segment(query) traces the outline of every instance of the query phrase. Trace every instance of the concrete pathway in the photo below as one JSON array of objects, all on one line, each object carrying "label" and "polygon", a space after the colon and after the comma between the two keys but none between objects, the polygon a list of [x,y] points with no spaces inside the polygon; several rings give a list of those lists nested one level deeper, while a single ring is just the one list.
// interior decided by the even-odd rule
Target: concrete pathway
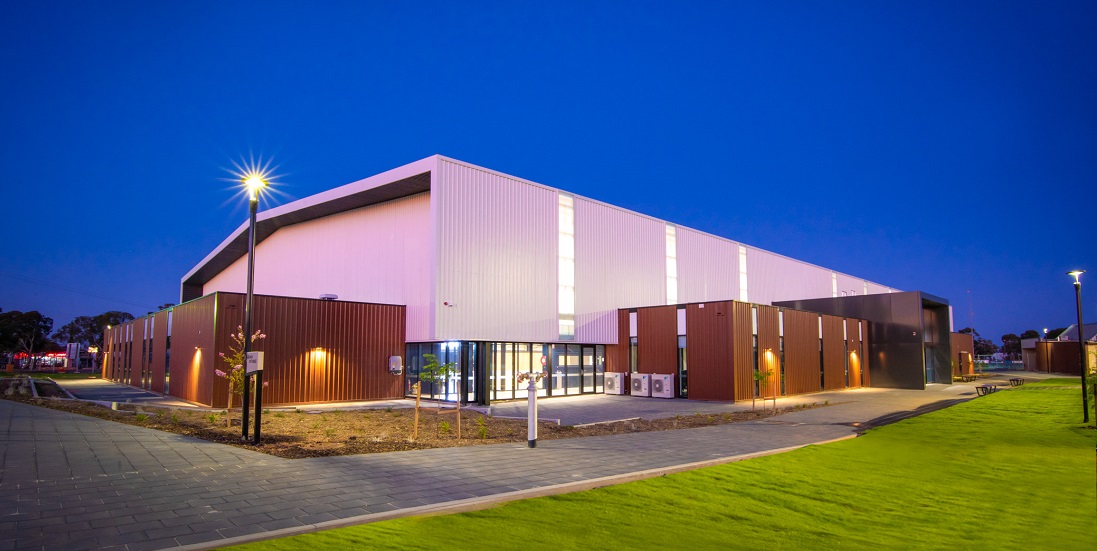
[{"label": "concrete pathway", "polygon": [[831,407],[802,411],[760,421],[696,429],[642,433],[540,442],[536,450],[519,443],[313,459],[289,460],[187,437],[0,400],[0,549],[123,549],[210,548],[227,544],[432,511],[478,508],[502,501],[583,489],[854,436],[860,424],[890,416],[894,419],[932,405],[975,397],[972,385],[934,385],[925,391],[867,389],[845,392]]}]

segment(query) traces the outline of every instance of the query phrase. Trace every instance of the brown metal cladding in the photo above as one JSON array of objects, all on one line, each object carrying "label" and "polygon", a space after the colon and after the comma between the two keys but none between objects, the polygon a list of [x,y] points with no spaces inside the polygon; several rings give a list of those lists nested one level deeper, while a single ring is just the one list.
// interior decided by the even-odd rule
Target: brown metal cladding
[{"label": "brown metal cladding", "polygon": [[820,391],[820,363],[818,327],[819,314],[789,309],[784,309],[785,355],[785,371],[786,395],[793,395]]},{"label": "brown metal cladding", "polygon": [[[973,335],[965,333],[950,333],[950,339],[951,359],[953,376],[966,375],[972,375],[974,372],[973,368],[974,348]],[[967,354],[965,358],[963,352]]]},{"label": "brown metal cladding", "polygon": [[823,329],[824,389],[829,390],[842,389],[846,388],[845,374],[846,362],[845,339],[843,333],[843,317],[822,315]]},{"label": "brown metal cladding", "polygon": [[130,323],[132,326],[132,344],[129,355],[131,359],[131,369],[128,384],[137,387],[141,387],[142,383],[142,371],[146,363],[146,352],[143,346],[145,338],[145,327],[144,318],[139,318]]},{"label": "brown metal cladding", "polygon": [[166,354],[168,326],[168,311],[160,311],[152,316],[153,333],[152,346],[152,359],[149,367],[151,383],[150,388],[154,393],[164,393],[165,382]]},{"label": "brown metal cladding", "polygon": [[677,305],[654,307],[637,309],[637,338],[638,372],[656,374],[677,374]]},{"label": "brown metal cladding", "polygon": [[861,388],[862,363],[864,356],[858,331],[858,324],[859,320],[846,318],[848,330],[847,347],[849,351],[849,375],[848,388]]},{"label": "brown metal cladding", "polygon": [[[214,369],[224,369],[215,349],[214,313],[218,295],[210,295],[172,308],[172,344],[170,362],[170,370],[171,382],[168,394],[188,401],[206,405],[213,405],[212,391],[214,383]],[[220,407],[224,407],[224,397],[222,401]],[[223,383],[224,379],[216,378]]]},{"label": "brown metal cladding", "polygon": [[730,301],[705,303],[704,305],[690,304],[686,306],[686,324],[688,380],[688,395],[690,399],[709,400],[735,400],[734,388],[732,351],[732,319],[733,303]]},{"label": "brown metal cladding", "polygon": [[752,304],[735,301],[733,305],[732,336],[732,354],[734,369],[734,394],[736,400],[750,400],[754,395],[753,364]]},{"label": "brown metal cladding", "polygon": [[607,357],[606,372],[614,372],[627,373],[629,370],[628,356],[629,352],[629,314],[628,310],[618,310],[618,346],[607,346],[606,351]]},{"label": "brown metal cladding", "polygon": [[861,359],[861,363],[863,387],[871,387],[870,372],[871,374],[869,351],[871,350],[870,343],[871,336],[869,326],[870,324],[866,321],[862,320],[862,326]]},{"label": "brown metal cladding", "polygon": [[758,336],[759,370],[770,369],[772,374],[767,383],[766,388],[760,389],[764,397],[772,397],[778,394],[780,389],[780,324],[779,315],[780,309],[776,307],[763,305],[756,305],[758,322]]},{"label": "brown metal cladding", "polygon": [[[270,385],[264,389],[264,403],[269,405],[335,401],[388,399],[402,397],[403,377],[388,373],[389,356],[403,356],[405,352],[405,308],[401,306],[280,297],[256,296],[253,329],[262,331],[267,337],[254,342],[254,350],[265,352],[263,380]],[[238,331],[243,319],[244,295],[218,293],[218,349],[227,353],[232,334]],[[227,399],[227,384],[215,384],[214,403],[220,404]]]}]

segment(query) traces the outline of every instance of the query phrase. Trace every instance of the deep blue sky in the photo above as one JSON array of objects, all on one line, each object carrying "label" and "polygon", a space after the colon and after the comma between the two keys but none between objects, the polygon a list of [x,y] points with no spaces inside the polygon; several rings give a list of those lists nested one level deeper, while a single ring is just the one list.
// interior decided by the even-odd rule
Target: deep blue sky
[{"label": "deep blue sky", "polygon": [[274,157],[285,199],[304,197],[438,152],[895,287],[943,296],[955,305],[957,329],[967,325],[970,298],[977,330],[997,341],[1003,333],[1068,325],[1075,320],[1073,290],[1064,272],[1077,265],[1092,271],[1083,277],[1086,319],[1097,321],[1097,253],[1094,246],[1097,160],[1097,2],[992,2],[346,2],[4,2],[0,8],[0,176],[3,246],[0,250],[0,308],[43,311],[61,325],[75,316],[120,308],[139,315],[178,298],[180,277],[247,218],[245,203],[226,179],[233,162],[253,156]]}]

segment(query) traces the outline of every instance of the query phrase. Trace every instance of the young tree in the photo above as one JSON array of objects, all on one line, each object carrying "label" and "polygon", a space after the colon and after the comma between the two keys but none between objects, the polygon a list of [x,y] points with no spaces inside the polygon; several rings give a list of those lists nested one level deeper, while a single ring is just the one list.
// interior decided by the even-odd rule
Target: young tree
[{"label": "young tree", "polygon": [[[441,364],[435,354],[423,354],[427,362],[419,371],[419,380],[416,384],[416,401],[413,434],[413,439],[417,438],[419,410],[419,399],[422,390],[421,383],[426,382],[431,384],[431,396],[435,396],[435,385],[446,382],[457,370],[455,363],[451,362]],[[457,399],[457,434],[460,439],[460,397]]]},{"label": "young tree", "polygon": [[[229,353],[220,352],[219,356],[229,367],[229,371],[215,370],[215,375],[227,380],[229,385],[228,402],[226,410],[226,426],[231,426],[231,410],[233,406],[233,395],[239,395],[243,393],[246,377],[245,365],[246,361],[245,346],[245,335],[242,327],[238,325],[238,332],[231,335],[234,344],[229,344]],[[256,330],[252,337],[252,343],[267,337],[261,330]],[[254,386],[254,378],[250,382]],[[264,388],[268,383],[264,381]],[[249,404],[242,404],[245,408]]]}]

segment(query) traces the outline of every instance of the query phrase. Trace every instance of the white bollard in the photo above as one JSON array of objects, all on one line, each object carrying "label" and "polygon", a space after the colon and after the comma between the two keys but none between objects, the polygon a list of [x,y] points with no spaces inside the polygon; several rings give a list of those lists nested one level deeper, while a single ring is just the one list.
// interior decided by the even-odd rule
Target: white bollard
[{"label": "white bollard", "polygon": [[528,448],[536,448],[537,432],[537,404],[536,400],[537,396],[536,377],[529,377],[528,392]]}]

